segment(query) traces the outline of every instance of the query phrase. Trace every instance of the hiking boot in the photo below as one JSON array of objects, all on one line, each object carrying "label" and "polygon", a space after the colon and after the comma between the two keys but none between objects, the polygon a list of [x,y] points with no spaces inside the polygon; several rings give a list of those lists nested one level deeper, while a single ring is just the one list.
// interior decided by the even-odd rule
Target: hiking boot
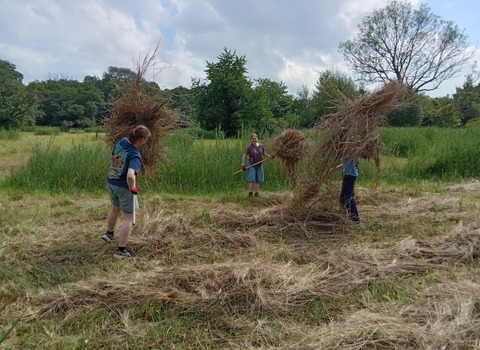
[{"label": "hiking boot", "polygon": [[136,257],[136,254],[133,252],[126,249],[124,250],[116,249],[118,250],[114,253],[113,257],[121,259],[122,258],[131,258]]},{"label": "hiking boot", "polygon": [[253,195],[253,192],[249,192],[248,195],[250,197],[254,196]]},{"label": "hiking boot", "polygon": [[253,195],[256,197],[259,197],[259,192],[257,192]]},{"label": "hiking boot", "polygon": [[114,235],[112,232],[111,234],[107,232],[105,232],[102,236],[101,238],[106,241],[109,242],[113,241]]}]

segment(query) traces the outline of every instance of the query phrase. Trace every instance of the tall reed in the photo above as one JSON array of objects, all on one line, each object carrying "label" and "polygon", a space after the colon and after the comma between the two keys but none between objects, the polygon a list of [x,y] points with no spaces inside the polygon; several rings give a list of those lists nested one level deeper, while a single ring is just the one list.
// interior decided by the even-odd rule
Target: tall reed
[{"label": "tall reed", "polygon": [[435,139],[419,148],[413,157],[410,157],[404,169],[406,177],[413,178],[452,180],[462,178],[478,177],[480,174],[480,126],[475,128],[455,129],[439,129]]},{"label": "tall reed", "polygon": [[[480,170],[479,151],[480,147],[480,126],[463,129],[414,128],[381,128],[380,133],[386,144],[381,161],[382,172],[380,181],[391,183],[407,182],[411,180],[447,180],[452,181],[479,176]],[[234,139],[199,140],[185,134],[170,134],[165,140],[165,151],[170,163],[159,166],[156,178],[148,180],[140,174],[138,184],[141,189],[163,192],[189,194],[205,194],[248,190],[244,172],[232,174],[241,168],[241,158],[249,142],[248,136]],[[13,169],[3,182],[4,187],[29,191],[42,190],[58,192],[105,191],[106,174],[110,161],[109,150],[102,144],[89,144],[83,143],[75,144],[68,149],[36,145],[25,165]],[[289,190],[288,175],[279,160],[265,160],[265,183],[261,185],[263,191]],[[375,167],[373,163],[363,159],[360,164],[359,184],[367,184],[377,180]],[[303,171],[308,164],[298,163],[298,171]],[[333,177],[331,181],[341,181],[340,177]],[[268,140],[264,140],[268,152]]]},{"label": "tall reed", "polygon": [[[195,140],[187,135],[177,134],[170,134],[166,141],[167,156],[170,163],[160,166],[157,181],[158,189],[162,191],[181,193],[205,193],[235,191],[247,188],[244,172],[232,174],[241,168],[241,159],[244,152],[249,143],[248,139],[237,139]],[[286,174],[278,160],[266,160],[264,164],[265,174],[265,183],[261,186],[267,191],[288,189],[288,180]]]},{"label": "tall reed", "polygon": [[57,147],[46,147],[36,144],[27,163],[18,168],[12,169],[10,173],[6,178],[4,184],[9,188],[23,189],[28,191],[43,190],[53,191],[54,193],[63,192],[93,191],[103,189],[105,189],[106,173],[110,161],[107,150],[100,145],[91,146],[84,144],[74,144],[69,150],[62,150]]},{"label": "tall reed", "polygon": [[12,141],[20,139],[21,133],[20,135],[20,131],[11,129],[7,130],[0,128],[0,140],[8,140]]}]

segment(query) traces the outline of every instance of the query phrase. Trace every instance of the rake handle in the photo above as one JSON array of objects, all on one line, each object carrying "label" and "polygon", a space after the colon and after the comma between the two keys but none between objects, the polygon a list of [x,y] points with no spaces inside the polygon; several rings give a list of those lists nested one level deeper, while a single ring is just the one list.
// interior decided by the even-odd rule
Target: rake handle
[{"label": "rake handle", "polygon": [[[257,165],[262,163],[268,159],[269,159],[271,158],[266,158],[262,160],[247,167],[246,168],[245,170],[246,170]],[[236,174],[244,171],[242,168],[241,170],[239,170],[233,173],[234,174]]]},{"label": "rake handle", "polygon": [[[133,206],[133,211],[132,226],[136,225],[135,224],[136,218],[136,194],[133,194],[132,198]],[[136,186],[136,179],[134,176],[134,189]]]}]

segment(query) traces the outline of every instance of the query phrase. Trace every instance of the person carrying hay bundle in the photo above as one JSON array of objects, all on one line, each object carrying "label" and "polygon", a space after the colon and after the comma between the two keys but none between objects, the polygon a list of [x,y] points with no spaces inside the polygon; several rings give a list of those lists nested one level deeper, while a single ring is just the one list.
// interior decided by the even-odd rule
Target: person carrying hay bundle
[{"label": "person carrying hay bundle", "polygon": [[151,135],[149,129],[142,124],[130,130],[128,137],[122,137],[116,144],[111,154],[112,162],[109,168],[107,182],[108,190],[112,206],[108,214],[107,223],[107,230],[101,238],[108,242],[112,241],[114,237],[114,229],[120,213],[123,212],[123,217],[121,226],[119,232],[119,239],[118,248],[113,256],[116,258],[130,258],[135,256],[134,253],[126,249],[128,239],[133,226],[133,212],[138,210],[138,203],[134,200],[135,196],[138,192],[135,182],[135,177],[140,171],[142,163],[142,157],[140,153],[139,148],[145,144]]},{"label": "person carrying hay bundle", "polygon": [[[382,125],[386,124],[388,112],[409,106],[411,102],[402,98],[409,90],[403,83],[387,83],[378,90],[366,93],[360,98],[352,99],[339,92],[338,98],[332,101],[333,105],[332,112],[322,117],[316,125],[317,129],[321,131],[321,137],[311,153],[307,163],[309,166],[303,175],[302,187],[297,191],[298,195],[294,197],[294,207],[310,207],[318,201],[321,185],[330,177],[334,170],[339,168],[335,165],[347,156],[354,160],[360,158],[373,160],[377,169],[377,179],[380,174],[380,152],[383,145],[378,129]],[[348,198],[353,198],[353,183],[347,186],[352,195],[342,195],[342,201],[348,202]]]},{"label": "person carrying hay bundle", "polygon": [[[253,197],[253,194],[258,197],[259,193],[260,183],[264,182],[263,159],[263,155],[270,159],[274,159],[275,157],[268,154],[265,150],[264,146],[258,142],[258,135],[254,133],[250,137],[251,143],[246,149],[242,157],[242,162],[241,166],[243,171],[247,171],[246,180],[249,184],[249,197]],[[248,155],[248,170],[245,164],[245,162]]]},{"label": "person carrying hay bundle", "polygon": [[359,223],[360,219],[355,200],[354,193],[355,183],[358,177],[358,170],[359,158],[351,159],[347,156],[344,163],[338,167],[342,167],[343,178],[342,183],[342,187],[340,195],[340,203],[342,207],[347,211],[348,218],[353,221]]}]

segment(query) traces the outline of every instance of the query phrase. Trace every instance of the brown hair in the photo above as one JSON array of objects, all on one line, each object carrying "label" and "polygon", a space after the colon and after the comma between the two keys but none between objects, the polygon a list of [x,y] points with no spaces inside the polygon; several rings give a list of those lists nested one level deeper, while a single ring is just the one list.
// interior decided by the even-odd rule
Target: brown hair
[{"label": "brown hair", "polygon": [[128,136],[128,140],[133,144],[134,143],[138,140],[143,138],[147,138],[151,136],[151,134],[148,128],[142,125],[135,126],[137,127],[131,129]]},{"label": "brown hair", "polygon": [[258,139],[258,135],[255,133],[254,133],[250,135],[250,139],[252,139],[253,136],[256,136]]}]

